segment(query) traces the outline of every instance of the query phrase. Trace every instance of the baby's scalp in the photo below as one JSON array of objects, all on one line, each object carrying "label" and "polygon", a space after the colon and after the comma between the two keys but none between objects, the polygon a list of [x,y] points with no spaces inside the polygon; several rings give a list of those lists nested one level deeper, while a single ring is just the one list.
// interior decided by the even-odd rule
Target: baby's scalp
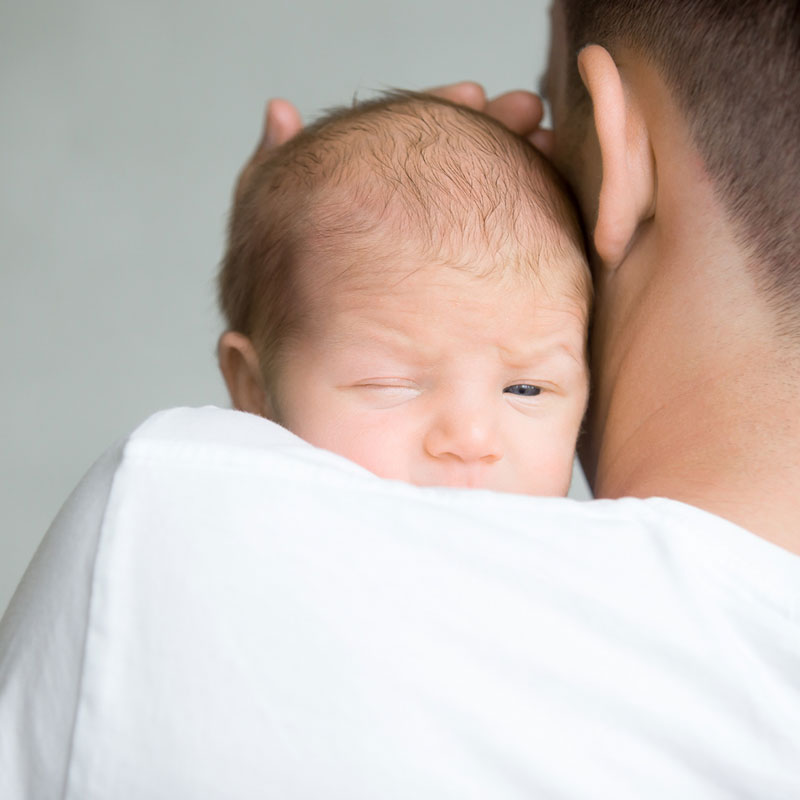
[{"label": "baby's scalp", "polygon": [[579,224],[565,187],[549,163],[529,144],[484,114],[430,96],[406,92],[392,92],[377,99],[332,111],[258,163],[233,204],[228,245],[219,276],[220,303],[229,328],[250,336],[259,352],[266,380],[273,380],[282,343],[299,331],[308,308],[307,286],[334,292],[338,276],[355,272],[380,279],[400,251],[422,263],[430,261],[468,270],[485,277],[533,281],[545,290],[571,294],[588,315],[591,287]]}]

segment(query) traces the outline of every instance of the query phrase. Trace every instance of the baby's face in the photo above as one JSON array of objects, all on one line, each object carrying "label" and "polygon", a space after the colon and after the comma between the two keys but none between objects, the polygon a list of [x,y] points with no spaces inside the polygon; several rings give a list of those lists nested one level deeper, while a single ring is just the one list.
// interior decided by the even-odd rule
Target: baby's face
[{"label": "baby's face", "polygon": [[309,442],[349,458],[380,476],[425,485],[472,487],[540,495],[564,495],[568,489],[576,440],[587,399],[587,371],[585,359],[585,308],[567,295],[512,278],[477,277],[457,268],[431,264],[415,270],[413,265],[368,284],[344,278],[312,301],[311,325],[287,350],[276,399],[279,422]]}]

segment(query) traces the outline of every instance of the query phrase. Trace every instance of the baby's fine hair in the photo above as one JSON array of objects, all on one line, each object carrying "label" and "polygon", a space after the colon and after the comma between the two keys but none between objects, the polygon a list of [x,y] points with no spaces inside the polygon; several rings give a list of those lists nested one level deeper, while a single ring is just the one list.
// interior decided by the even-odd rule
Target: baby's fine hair
[{"label": "baby's fine hair", "polygon": [[[285,144],[266,153],[244,173],[231,212],[227,247],[218,278],[219,302],[228,327],[251,337],[258,352],[266,381],[271,381],[280,347],[302,324],[303,310],[298,288],[298,269],[312,269],[324,279],[340,273],[350,264],[370,264],[377,243],[394,242],[398,250],[411,247],[417,257],[469,269],[476,262],[496,264],[498,270],[513,268],[541,281],[550,261],[568,253],[583,264],[583,240],[577,216],[565,186],[551,165],[532,145],[483,113],[429,95],[394,91],[373,99],[329,112]],[[577,267],[568,288],[588,309],[592,286],[586,268]]]}]

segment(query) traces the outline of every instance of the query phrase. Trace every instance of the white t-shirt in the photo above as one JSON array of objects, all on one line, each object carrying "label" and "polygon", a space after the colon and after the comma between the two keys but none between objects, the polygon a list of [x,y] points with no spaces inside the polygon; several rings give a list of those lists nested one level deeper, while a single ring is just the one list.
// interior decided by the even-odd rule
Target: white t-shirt
[{"label": "white t-shirt", "polygon": [[94,467],[55,521],[0,625],[0,797],[75,800],[150,798],[437,798],[800,798],[800,559],[705,511],[664,499],[579,502],[468,490],[421,488],[379,479],[338,456],[312,448],[281,428],[250,415],[216,409],[176,410],[154,416]]}]

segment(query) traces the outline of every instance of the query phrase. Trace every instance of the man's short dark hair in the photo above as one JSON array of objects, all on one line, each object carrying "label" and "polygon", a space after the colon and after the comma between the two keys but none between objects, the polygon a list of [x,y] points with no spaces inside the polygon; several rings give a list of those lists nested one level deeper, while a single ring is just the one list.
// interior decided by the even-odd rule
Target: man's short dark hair
[{"label": "man's short dark hair", "polygon": [[586,98],[575,65],[578,50],[590,43],[602,44],[613,55],[621,48],[641,54],[658,68],[678,104],[683,108],[694,142],[740,237],[740,243],[751,251],[757,270],[753,276],[778,314],[781,329],[800,337],[800,81],[800,2],[796,0],[562,0],[573,72],[570,76],[571,102],[579,103]]}]

